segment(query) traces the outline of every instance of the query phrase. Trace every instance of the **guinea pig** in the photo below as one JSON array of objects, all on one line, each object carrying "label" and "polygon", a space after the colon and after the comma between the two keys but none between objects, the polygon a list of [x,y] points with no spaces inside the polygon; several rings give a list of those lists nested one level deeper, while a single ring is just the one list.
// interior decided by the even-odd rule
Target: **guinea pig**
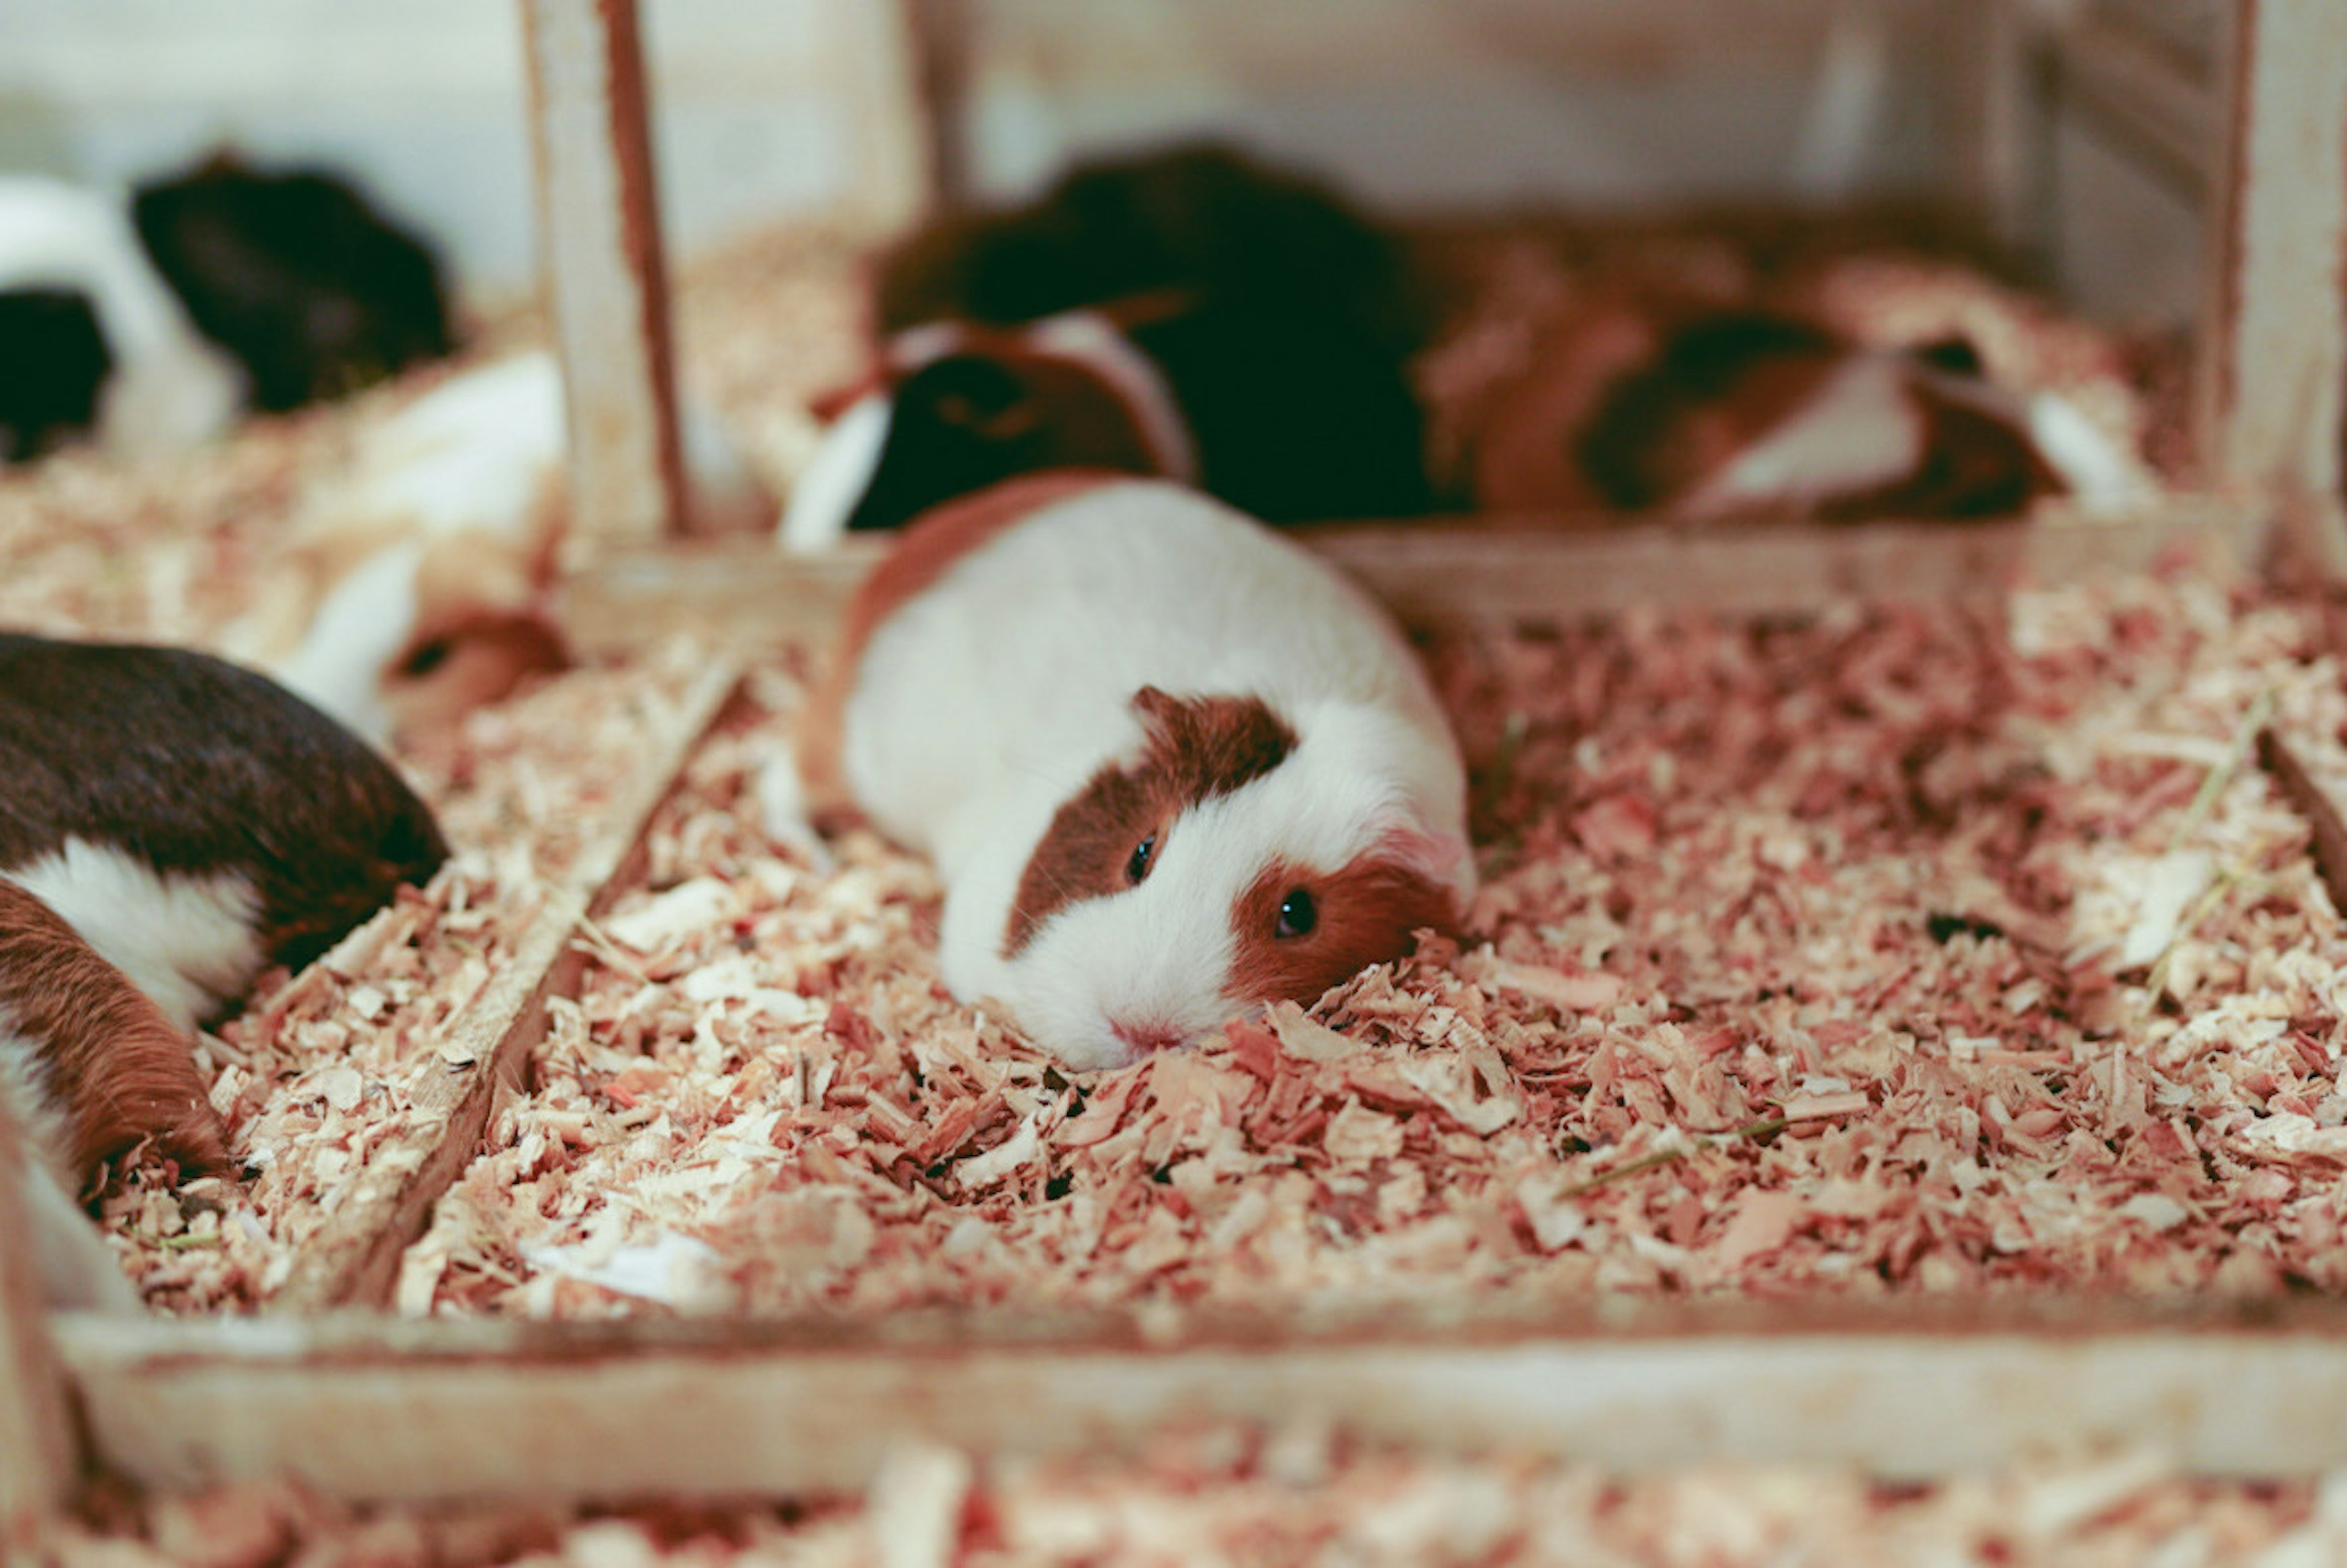
[{"label": "guinea pig", "polygon": [[[229,633],[230,651],[252,661],[372,742],[383,745],[397,732],[437,725],[507,693],[528,674],[563,667],[568,652],[549,605],[568,517],[562,374],[552,354],[532,351],[466,372],[443,382],[362,434],[351,461],[307,492],[282,555],[266,569],[255,609]],[[689,402],[682,410],[682,436],[694,526],[702,531],[770,528],[774,508],[738,448],[711,412]]]},{"label": "guinea pig", "polygon": [[183,1030],[42,901],[13,882],[0,877],[0,1113],[12,1116],[29,1136],[21,1177],[44,1297],[53,1307],[135,1306],[119,1270],[67,1193],[87,1186],[106,1162],[140,1144],[176,1162],[183,1176],[221,1173],[231,1168],[225,1141]]},{"label": "guinea pig", "polygon": [[1422,414],[1403,360],[1331,311],[1305,306],[1162,294],[1002,329],[941,322],[903,332],[888,344],[874,379],[841,414],[790,497],[781,542],[793,552],[818,551],[849,530],[896,528],[930,507],[1018,475],[1067,467],[1099,468],[1189,483],[1267,522],[1410,516],[1431,508]]},{"label": "guinea pig", "polygon": [[180,450],[213,438],[228,427],[244,397],[245,377],[232,358],[201,336],[177,295],[151,264],[129,220],[124,195],[36,177],[0,177],[0,461],[31,459],[73,440],[94,436],[108,450],[128,456]]},{"label": "guinea pig", "polygon": [[1209,139],[1081,160],[1034,201],[951,216],[917,230],[880,256],[875,268],[874,315],[883,337],[938,320],[1010,325],[1148,294],[1175,292],[1204,301],[1304,310],[1332,316],[1399,359],[1421,347],[1431,315],[1428,285],[1397,240],[1327,184]]},{"label": "guinea pig", "polygon": [[231,354],[245,370],[252,406],[280,412],[342,395],[452,351],[455,339],[439,261],[422,240],[383,212],[348,179],[317,169],[260,171],[226,154],[138,188],[131,201],[132,220],[148,254],[202,333]]},{"label": "guinea pig", "polygon": [[398,885],[425,881],[447,854],[433,815],[383,758],[333,721],[260,674],[192,651],[0,634],[0,876],[47,905],[185,1030],[222,1012],[268,964],[304,965],[388,900]]},{"label": "guinea pig", "polygon": [[59,1304],[111,1298],[85,1227],[45,1184],[51,1173],[66,1191],[95,1186],[105,1162],[141,1143],[175,1160],[187,1175],[226,1171],[227,1147],[193,1059],[190,1031],[238,1003],[266,964],[305,965],[387,901],[399,885],[425,881],[447,856],[433,815],[378,755],[328,718],[259,675],[194,651],[0,634],[0,1095],[31,1129],[42,1163],[32,1188],[44,1268]]},{"label": "guinea pig", "polygon": [[1884,518],[1961,519],[2014,514],[2043,496],[2073,495],[2090,509],[2119,505],[2129,489],[2125,462],[2076,411],[2050,393],[2025,399],[1990,382],[1970,345],[1958,338],[1914,347],[1865,349],[1807,320],[1768,313],[1616,300],[1590,303],[1544,334],[1522,372],[1484,407],[1470,440],[1476,501],[1485,510],[1634,512],[1659,509],[1695,518],[1772,515],[1843,521]]},{"label": "guinea pig", "polygon": [[947,888],[939,940],[942,975],[957,998],[999,1004],[1036,1043],[1074,1068],[1112,1067],[1194,1040],[1274,999],[1313,999],[1368,965],[1404,956],[1420,928],[1451,928],[1475,883],[1464,826],[1464,776],[1456,743],[1410,649],[1389,618],[1354,584],[1303,548],[1225,505],[1164,481],[1063,472],[1024,477],[958,500],[919,519],[860,590],[802,734],[801,764],[816,795],[846,801],[897,842],[933,858]]}]

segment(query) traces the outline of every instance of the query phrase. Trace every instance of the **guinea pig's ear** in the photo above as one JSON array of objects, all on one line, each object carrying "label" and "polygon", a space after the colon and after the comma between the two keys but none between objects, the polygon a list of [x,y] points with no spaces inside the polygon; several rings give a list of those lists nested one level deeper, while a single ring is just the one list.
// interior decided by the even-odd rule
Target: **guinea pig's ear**
[{"label": "guinea pig's ear", "polygon": [[1410,817],[1400,816],[1386,824],[1377,836],[1369,857],[1393,866],[1440,886],[1451,889],[1462,907],[1473,876],[1468,843],[1458,835],[1431,829]]},{"label": "guinea pig's ear", "polygon": [[1278,766],[1298,744],[1296,732],[1258,697],[1225,695],[1179,699],[1153,686],[1143,686],[1129,700],[1146,734],[1145,768],[1166,782],[1178,800],[1195,803],[1228,793]]}]

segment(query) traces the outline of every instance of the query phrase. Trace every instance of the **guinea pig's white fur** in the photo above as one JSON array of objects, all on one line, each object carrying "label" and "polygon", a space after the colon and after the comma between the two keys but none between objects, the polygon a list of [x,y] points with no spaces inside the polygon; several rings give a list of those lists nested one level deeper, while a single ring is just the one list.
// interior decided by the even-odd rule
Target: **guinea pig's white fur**
[{"label": "guinea pig's white fur", "polygon": [[0,177],[0,289],[46,287],[77,291],[87,297],[115,364],[99,398],[98,440],[114,453],[133,456],[181,450],[215,438],[228,428],[244,400],[245,374],[232,358],[200,336],[170,287],[151,264],[130,223],[127,194],[29,176]]},{"label": "guinea pig's white fur", "polygon": [[[443,381],[362,435],[350,465],[305,496],[279,580],[230,638],[231,649],[379,745],[401,724],[435,723],[501,695],[527,672],[562,662],[562,645],[548,604],[567,518],[563,393],[559,366],[550,353],[528,352]],[[708,410],[687,405],[681,431],[697,528],[765,528],[774,508],[734,443]]]},{"label": "guinea pig's white fur", "polygon": [[[1235,910],[1276,863],[1328,890],[1317,923],[1337,968],[1288,988],[1313,996],[1368,961],[1399,957],[1413,924],[1449,925],[1473,890],[1464,825],[1464,777],[1455,742],[1411,650],[1368,597],[1325,563],[1235,510],[1169,483],[1061,475],[1011,481],[917,521],[893,563],[909,598],[859,606],[875,621],[833,678],[838,688],[838,780],[879,829],[934,859],[948,889],[940,938],[943,976],[958,998],[998,1002],[1038,1044],[1078,1068],[1106,1067],[1203,1034],[1261,999],[1244,979],[1266,959],[1280,890],[1255,929],[1235,932]],[[1015,945],[1010,932],[1036,874],[1062,809],[1110,775],[1141,776],[1166,759],[1165,733],[1200,716],[1286,738],[1221,787],[1174,797],[1140,884],[1057,903]],[[1371,865],[1413,880],[1409,911],[1343,907],[1346,888]],[[1349,925],[1374,917],[1401,918],[1393,949],[1347,959]],[[1118,865],[1136,845],[1109,844],[1103,852]]]}]

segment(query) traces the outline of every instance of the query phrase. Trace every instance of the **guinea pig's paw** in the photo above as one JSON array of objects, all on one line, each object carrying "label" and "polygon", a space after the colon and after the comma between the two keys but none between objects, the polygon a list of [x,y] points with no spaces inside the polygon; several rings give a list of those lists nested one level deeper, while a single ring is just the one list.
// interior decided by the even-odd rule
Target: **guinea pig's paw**
[{"label": "guinea pig's paw", "polygon": [[809,792],[794,749],[786,742],[780,742],[756,767],[750,786],[758,809],[760,828],[770,841],[804,857],[810,868],[825,875],[835,868],[835,859],[815,826],[809,806]]}]

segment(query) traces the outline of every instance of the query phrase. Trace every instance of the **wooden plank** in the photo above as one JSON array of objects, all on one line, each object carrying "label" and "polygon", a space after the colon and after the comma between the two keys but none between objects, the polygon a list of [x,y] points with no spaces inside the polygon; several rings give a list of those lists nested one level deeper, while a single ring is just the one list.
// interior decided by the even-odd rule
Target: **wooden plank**
[{"label": "wooden plank", "polygon": [[586,538],[643,540],[659,538],[684,525],[686,502],[676,415],[667,293],[635,0],[522,0],[528,62],[541,250],[549,308],[565,372],[572,525]]},{"label": "wooden plank", "polygon": [[976,37],[968,0],[899,0],[898,11],[905,45],[908,97],[922,146],[923,189],[932,213],[948,211],[971,200],[975,175],[970,154]]},{"label": "wooden plank", "polygon": [[21,1244],[33,1231],[22,1184],[26,1153],[5,1102],[0,1102],[0,1561],[10,1561],[36,1522],[66,1501],[78,1474],[78,1447],[62,1375],[52,1348],[33,1246]]},{"label": "wooden plank", "polygon": [[[1846,600],[1911,600],[2004,592],[2019,583],[2060,584],[2142,569],[2175,549],[2202,549],[2219,563],[2255,564],[2270,522],[2266,507],[2239,498],[2173,501],[2127,521],[2038,520],[2034,522],[1700,528],[1663,524],[1600,529],[1542,518],[1473,518],[1300,528],[1296,535],[1362,579],[1413,626],[1438,627],[1573,621],[1617,612],[1633,604],[1699,607],[1736,615],[1799,614]],[[618,553],[566,581],[557,610],[569,636],[589,653],[617,651],[683,630],[746,647],[823,639],[886,544],[860,538],[821,558],[788,559],[758,543]]]},{"label": "wooden plank", "polygon": [[177,1323],[67,1317],[59,1338],[104,1461],[139,1484],[173,1490],[285,1473],[332,1497],[396,1501],[527,1496],[783,1496],[862,1487],[892,1443],[913,1437],[988,1456],[1133,1452],[1166,1421],[1201,1418],[1317,1426],[1431,1452],[1534,1452],[1633,1471],[1726,1462],[1843,1465],[1894,1480],[1951,1475],[2038,1451],[2147,1446],[2196,1473],[2274,1478],[2315,1475],[2347,1464],[2347,1307],[2336,1302],[2161,1308],[2101,1296],[2091,1301],[1747,1304],[1703,1308],[1625,1301],[1369,1313],[1268,1313],[901,1317],[879,1322],[533,1323],[234,1320]]},{"label": "wooden plank", "polygon": [[386,1305],[395,1285],[401,1255],[427,1225],[430,1208],[470,1161],[487,1128],[498,1082],[517,1083],[529,1051],[544,1036],[548,999],[577,994],[587,960],[572,945],[580,916],[598,913],[635,877],[644,849],[644,832],[702,735],[740,682],[736,668],[714,665],[697,681],[664,733],[646,738],[643,765],[627,794],[614,803],[601,833],[555,886],[507,961],[429,1050],[456,1065],[416,1092],[415,1112],[395,1134],[368,1151],[364,1163],[341,1189],[322,1198],[330,1218],[302,1251],[271,1305],[279,1311],[309,1312],[356,1304]]},{"label": "wooden plank", "polygon": [[2278,729],[2269,726],[2258,735],[2259,759],[2291,805],[2308,823],[2311,832],[2311,849],[2318,872],[2337,910],[2347,911],[2347,817],[2342,817],[2339,804],[2317,779]]},{"label": "wooden plank", "polygon": [[2239,0],[2234,7],[2224,145],[2225,177],[2209,244],[2210,292],[2203,318],[2199,395],[2203,449],[2213,470],[2229,477],[2312,497],[2334,497],[2340,488],[2343,395],[2347,395],[2347,6],[2338,0]]}]

